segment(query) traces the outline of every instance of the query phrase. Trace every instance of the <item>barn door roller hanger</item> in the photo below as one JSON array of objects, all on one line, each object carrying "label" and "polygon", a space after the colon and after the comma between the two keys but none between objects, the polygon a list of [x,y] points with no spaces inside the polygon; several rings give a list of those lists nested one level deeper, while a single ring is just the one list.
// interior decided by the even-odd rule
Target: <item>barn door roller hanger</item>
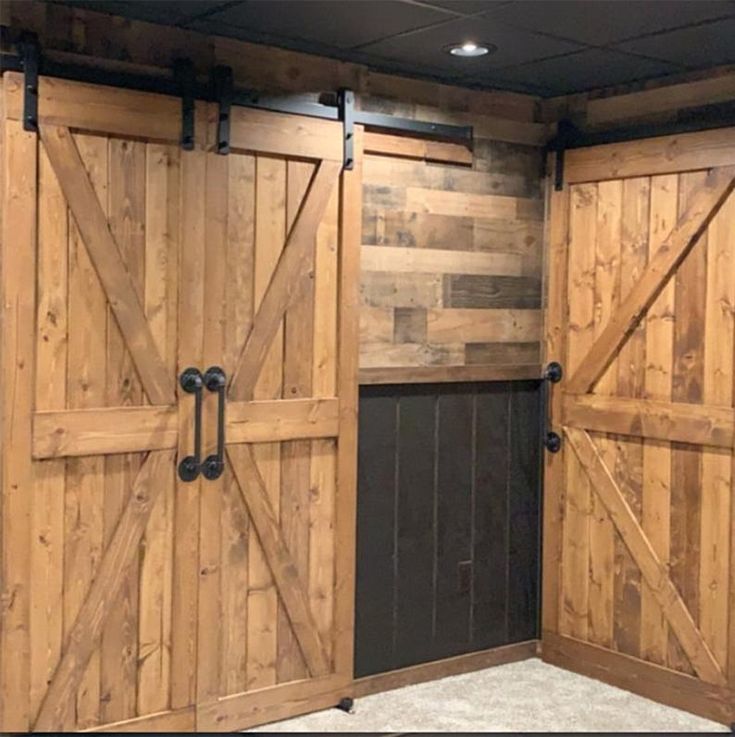
[{"label": "barn door roller hanger", "polygon": [[15,31],[6,26],[0,26],[3,45],[14,45],[17,53],[0,53],[0,73],[7,71],[23,72],[25,76],[24,123],[26,130],[37,131],[38,111],[38,76],[42,75],[89,83],[157,93],[182,98],[182,122],[181,145],[184,150],[192,150],[195,140],[195,100],[202,100],[218,104],[219,108],[216,151],[224,156],[230,151],[230,115],[232,106],[240,106],[275,112],[295,114],[341,122],[343,127],[344,151],[344,169],[351,169],[353,165],[354,125],[361,125],[372,129],[423,138],[452,141],[471,146],[473,137],[472,126],[458,126],[420,121],[356,109],[354,91],[347,89],[321,95],[319,103],[298,95],[266,96],[254,91],[234,89],[232,68],[224,66],[214,67],[209,82],[199,82],[191,60],[177,59],[169,76],[146,75],[123,72],[93,66],[58,62],[43,55],[34,34]]}]

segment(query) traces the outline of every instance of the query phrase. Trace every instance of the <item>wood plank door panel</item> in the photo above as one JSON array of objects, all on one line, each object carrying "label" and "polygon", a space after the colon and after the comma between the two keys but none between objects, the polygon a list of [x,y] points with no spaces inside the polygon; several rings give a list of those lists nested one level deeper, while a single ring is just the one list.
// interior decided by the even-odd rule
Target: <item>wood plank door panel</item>
[{"label": "wood plank door panel", "polygon": [[[613,680],[627,669],[638,670],[647,694],[727,722],[735,719],[735,469],[733,465],[735,351],[735,167],[724,166],[717,146],[707,153],[706,138],[693,134],[676,139],[677,151],[698,150],[696,168],[684,171],[673,159],[651,168],[644,141],[581,153],[578,168],[572,151],[565,190],[552,194],[548,359],[562,360],[566,377],[554,390],[551,421],[564,432],[564,448],[558,457],[548,456],[546,474],[544,632],[551,658],[593,672],[579,658],[579,642],[621,656],[609,668]],[[669,685],[668,672],[679,674],[678,687]]]},{"label": "wood plank door panel", "polygon": [[[342,175],[340,124],[238,109],[233,118],[233,154],[215,154],[216,106],[197,104],[195,150],[180,150],[180,104],[163,97],[41,78],[38,135],[22,131],[19,76],[7,73],[3,79],[2,424],[3,607],[0,634],[0,721],[5,731],[235,729],[340,700],[351,681],[357,344],[355,319],[361,169]],[[184,368],[222,366],[231,380],[227,398],[227,464],[221,478],[183,483],[176,472],[178,460],[193,451],[194,399],[177,385]],[[205,456],[217,448],[217,396],[204,391],[203,434]]]},{"label": "wood plank door panel", "polygon": [[196,606],[190,592],[174,587],[174,576],[184,561],[174,541],[186,535],[175,517],[175,503],[186,494],[175,474],[177,438],[177,366],[195,359],[180,336],[178,306],[181,246],[179,189],[186,178],[178,145],[69,129],[63,125],[41,125],[38,145],[36,270],[37,318],[32,326],[35,349],[35,375],[32,379],[33,474],[30,551],[30,722],[36,730],[92,728],[193,707],[192,693],[177,687],[171,660],[190,670],[189,634],[179,627],[183,613]]},{"label": "wood plank door panel", "polygon": [[[338,129],[301,122],[300,132],[310,144],[303,150],[308,158],[294,158],[291,145],[276,146],[271,136],[258,137],[247,122],[234,121],[233,141],[239,146],[229,157],[208,159],[208,175],[218,179],[217,202],[208,203],[205,320],[205,363],[222,364],[228,379],[227,397],[226,466],[219,481],[207,484],[201,507],[200,569],[208,574],[199,605],[210,613],[200,618],[198,726],[204,730],[230,730],[306,709],[316,699],[336,704],[348,691],[352,676],[352,616],[355,460],[348,450],[356,415],[355,330],[356,299],[347,297],[354,286],[359,226],[359,192],[354,185],[359,169],[343,176],[332,139]],[[207,432],[206,453],[216,450],[216,432]],[[221,621],[220,628],[207,628],[205,621]]]}]

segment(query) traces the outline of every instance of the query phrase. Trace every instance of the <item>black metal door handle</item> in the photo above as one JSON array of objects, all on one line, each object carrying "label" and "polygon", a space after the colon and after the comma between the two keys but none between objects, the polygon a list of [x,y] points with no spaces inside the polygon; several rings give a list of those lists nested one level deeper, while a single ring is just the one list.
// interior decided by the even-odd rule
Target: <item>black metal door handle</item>
[{"label": "black metal door handle", "polygon": [[194,454],[187,456],[180,461],[178,468],[179,477],[182,481],[190,482],[196,479],[200,473],[201,459],[201,426],[203,383],[203,378],[201,373],[197,368],[191,367],[184,370],[179,379],[181,388],[187,393],[195,394],[194,435]]},{"label": "black metal door handle", "polygon": [[563,367],[557,362],[551,362],[547,366],[544,372],[542,389],[543,395],[543,417],[542,440],[544,446],[549,453],[557,453],[561,450],[562,442],[561,436],[557,433],[549,429],[551,425],[550,410],[550,384],[555,384],[561,381],[563,377]]},{"label": "black metal door handle", "polygon": [[208,480],[215,480],[222,474],[224,467],[225,431],[226,375],[222,368],[213,365],[205,373],[203,378],[204,384],[209,391],[218,393],[218,430],[216,454],[207,456],[202,465],[202,473]]}]

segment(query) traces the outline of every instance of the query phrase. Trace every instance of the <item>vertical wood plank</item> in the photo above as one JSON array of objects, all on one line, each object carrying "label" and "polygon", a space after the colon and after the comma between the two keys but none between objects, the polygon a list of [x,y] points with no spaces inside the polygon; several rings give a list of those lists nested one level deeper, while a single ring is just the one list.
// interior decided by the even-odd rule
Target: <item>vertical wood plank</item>
[{"label": "vertical wood plank", "polygon": [[[332,439],[318,439],[311,442],[311,496],[309,510],[310,526],[309,577],[309,596],[312,610],[330,657],[333,643],[331,635],[335,614],[335,524],[337,485],[337,443]],[[340,221],[341,193],[339,187],[335,187],[317,232],[315,251],[312,375],[312,395],[319,397],[335,396],[338,392],[337,379],[338,342],[337,323],[339,293],[340,243]]]},{"label": "vertical wood plank", "polygon": [[20,122],[4,120],[2,134],[3,140],[1,276],[2,294],[1,346],[2,374],[2,414],[0,418],[0,439],[5,460],[2,464],[2,526],[1,589],[3,605],[0,614],[0,720],[4,731],[26,731],[30,728],[29,715],[30,672],[29,609],[31,498],[27,491],[32,488],[33,474],[31,460],[34,354],[37,182],[37,136],[23,130]]},{"label": "vertical wood plank", "polygon": [[[562,556],[562,608],[560,622],[561,633],[585,640],[588,633],[589,598],[589,546],[591,502],[589,481],[576,459],[566,453],[566,474]],[[569,273],[568,284],[569,307],[568,360],[567,375],[572,374],[590,347],[594,338],[594,299],[595,265],[594,250],[589,246],[596,241],[597,215],[597,185],[575,185],[571,190]]]},{"label": "vertical wood plank", "polygon": [[[176,478],[174,522],[171,677],[171,707],[175,709],[194,704],[196,700],[196,686],[198,571],[199,514],[200,479],[186,484]],[[206,174],[206,154],[196,149],[181,156],[180,231],[177,374],[191,366],[202,367],[204,297],[205,239],[204,200],[201,194],[201,184]],[[179,429],[178,460],[192,453],[193,446],[194,396],[183,392],[176,382],[179,411]]]},{"label": "vertical wood plank", "polygon": [[[75,223],[70,229],[69,281],[69,332],[68,391],[69,407],[73,409],[104,406],[106,397],[106,358],[107,300]],[[95,456],[70,459],[67,463],[67,483],[65,513],[65,537],[64,628],[67,635],[91,584],[102,553],[104,529],[104,457]],[[75,136],[78,149],[103,210],[107,213],[108,191],[108,141],[104,137],[80,135]],[[100,717],[101,658],[99,648],[92,655],[76,696],[76,729],[97,725]]]},{"label": "vertical wood plank", "polygon": [[[566,367],[568,303],[567,299],[568,279],[570,198],[568,185],[558,192],[553,185],[553,175],[556,157],[549,155],[547,168],[550,174],[547,180],[547,234],[548,252],[545,267],[548,282],[547,291],[547,306],[545,318],[545,364],[556,360]],[[563,454],[545,453],[544,468],[543,540],[542,629],[556,634],[559,630],[561,595],[562,532],[564,515],[565,465]],[[551,398],[549,410],[556,433],[560,433],[562,387],[551,388]]]},{"label": "vertical wood plank", "polygon": [[[249,537],[252,533],[247,512],[243,506],[237,483],[228,465],[225,470],[223,483],[225,491],[223,499],[221,588],[223,625],[222,640],[221,688],[223,695],[244,692],[247,687],[247,657]],[[253,316],[253,290],[255,203],[255,156],[232,153],[229,158],[227,283],[226,292],[227,326],[224,365],[227,375],[231,376],[252,324]]]},{"label": "vertical wood plank", "polygon": [[[702,633],[714,656],[723,667],[727,665],[728,651],[728,617],[735,616],[729,609],[729,573],[732,562],[729,541],[733,510],[731,498],[732,482],[732,454],[727,450],[703,449],[701,464],[701,549],[699,579],[699,623]],[[708,405],[733,406],[733,393],[735,346],[735,196],[731,195],[710,226],[708,233],[705,321],[704,326],[704,363],[703,402]]]},{"label": "vertical wood plank", "polygon": [[538,415],[539,393],[535,385],[524,382],[514,382],[507,387],[510,393],[509,466],[511,471],[508,486],[508,560],[509,566],[507,595],[508,629],[508,642],[518,642],[534,639],[538,636],[539,506],[539,470],[540,466],[538,436],[539,419]]},{"label": "vertical wood plank", "polygon": [[359,512],[357,522],[357,586],[355,606],[355,676],[360,677],[394,670],[394,575],[395,515],[397,432],[397,399],[392,390],[380,386],[362,389],[360,400],[359,427]]},{"label": "vertical wood plank", "polygon": [[334,661],[335,672],[349,682],[353,676],[354,652],[355,553],[356,485],[359,329],[358,302],[359,278],[359,251],[361,235],[362,189],[362,174],[364,143],[364,130],[357,126],[354,135],[354,165],[352,170],[343,172],[340,184],[341,207],[339,225],[339,239],[338,324],[337,393],[340,399],[339,441],[337,451],[337,497],[335,507]]},{"label": "vertical wood plank", "polygon": [[493,383],[476,396],[475,423],[475,495],[473,569],[474,578],[473,595],[473,632],[472,641],[475,647],[487,648],[504,644],[508,641],[508,613],[510,520],[509,516],[510,460],[509,443],[511,427],[511,408],[512,396],[509,383]]},{"label": "vertical wood plank", "polygon": [[[66,409],[68,246],[68,220],[66,203],[48,158],[42,146],[39,151],[38,198],[38,302],[36,329],[35,405],[37,410]],[[30,712],[34,720],[61,654],[62,632],[65,460],[59,459],[36,464],[35,473],[31,559],[31,580],[34,584],[31,594],[31,657]]]},{"label": "vertical wood plank", "polygon": [[436,634],[439,646],[435,652],[438,657],[448,657],[459,654],[467,648],[470,630],[471,589],[459,587],[459,567],[471,561],[472,548],[469,533],[472,513],[471,498],[472,491],[473,399],[465,384],[456,389],[443,393],[439,398],[437,412],[438,422],[437,519],[441,521],[437,529],[437,570],[435,610],[436,614]]},{"label": "vertical wood plank", "polygon": [[[295,561],[299,575],[308,581],[310,536],[309,524],[310,504],[310,464],[311,444],[308,440],[282,443],[281,464],[281,526],[286,543]],[[301,299],[287,311],[284,322],[283,398],[288,399],[311,396],[312,386],[313,324],[315,295],[312,281]],[[302,655],[285,612],[282,607],[279,611],[277,680],[284,682],[306,677],[306,670]],[[286,175],[286,232],[292,228],[314,171],[314,166],[308,162],[288,161]]]},{"label": "vertical wood plank", "polygon": [[[672,393],[672,400],[701,404],[703,400],[704,352],[705,296],[702,286],[707,284],[707,233],[695,244],[675,275],[675,312]],[[670,562],[672,577],[695,620],[699,611],[699,573],[701,518],[701,496],[702,450],[697,448],[674,442],[672,449],[671,548]],[[706,172],[679,175],[679,216],[686,210],[693,191],[705,181]],[[676,639],[670,635],[669,663],[673,668],[689,671],[691,666]]]},{"label": "vertical wood plank", "polygon": [[[645,440],[643,452],[642,528],[659,558],[666,564],[670,560],[671,452],[670,443]],[[674,300],[675,286],[672,281],[665,287],[649,309],[646,318],[646,353],[645,398],[670,402],[672,395],[672,366],[674,331]],[[651,177],[649,251],[649,261],[655,255],[677,221],[678,181],[676,174]],[[660,607],[647,583],[643,580],[641,592],[641,657],[661,665],[667,662],[668,626]]]},{"label": "vertical wood plank", "polygon": [[434,633],[433,629],[434,581],[432,561],[434,555],[435,523],[433,490],[435,473],[435,442],[437,396],[431,391],[418,390],[399,398],[399,409],[397,449],[397,504],[395,568],[396,572],[395,643],[397,658],[393,667],[399,668],[433,659]]},{"label": "vertical wood plank", "polygon": [[[108,211],[110,227],[119,245],[121,256],[128,269],[142,303],[145,263],[145,143],[109,138],[108,147],[109,162]],[[133,569],[121,588],[120,594],[103,631],[101,645],[101,723],[120,721],[135,716],[136,700],[137,662],[138,571]],[[142,388],[112,309],[107,305],[106,406],[138,406],[143,398]],[[104,475],[104,547],[109,544],[140,465],[140,457],[129,454],[115,454],[105,458]]]},{"label": "vertical wood plank", "polygon": [[[597,338],[610,321],[620,301],[619,286],[620,274],[623,180],[613,180],[598,183],[597,225],[595,251],[595,314],[594,337]],[[592,492],[591,499],[590,536],[589,636],[590,642],[610,648],[613,642],[614,555],[614,528],[605,508],[598,496]],[[617,365],[614,360],[597,383],[595,393],[603,395],[614,395],[617,390]],[[617,448],[612,437],[599,437],[598,444],[602,456],[610,469],[616,467]]]},{"label": "vertical wood plank", "polygon": [[[248,635],[248,689],[255,689],[275,685],[277,677],[276,669],[279,605],[277,592],[257,537],[250,536],[249,562]],[[286,232],[286,164],[284,160],[259,155],[256,162],[255,270],[254,275],[254,296],[256,312],[266,290],[284,245]],[[254,399],[274,399],[282,396],[283,330],[281,326],[274,338],[253,393]],[[280,465],[281,453],[280,442],[253,446],[253,455],[267,489],[274,511],[278,516],[280,507]]]},{"label": "vertical wood plank", "polygon": [[[623,207],[621,237],[620,298],[624,299],[638,279],[647,262],[650,215],[650,179],[643,177],[623,180]],[[640,656],[641,574],[623,541],[616,534],[615,539],[614,625],[614,645],[617,650],[636,657]],[[617,395],[625,397],[642,398],[644,390],[646,355],[645,320],[643,320],[622,347],[617,362]],[[635,438],[616,437],[618,462],[616,468],[620,487],[639,521],[641,517],[643,452],[643,442]]]},{"label": "vertical wood plank", "polygon": [[[220,694],[221,628],[215,624],[221,620],[221,585],[220,572],[222,529],[221,525],[224,476],[215,481],[203,480],[200,497],[199,566],[199,589],[197,651],[197,701],[201,704],[216,700]],[[205,203],[205,233],[206,255],[204,267],[203,369],[213,366],[221,366],[225,343],[224,329],[226,284],[229,158],[209,151],[206,156]],[[203,459],[216,452],[218,433],[217,423],[218,401],[205,389],[206,397],[202,414],[202,446]],[[214,124],[210,122],[210,141],[213,137]]]},{"label": "vertical wood plank", "polygon": [[[170,703],[172,603],[173,565],[173,516],[176,478],[173,466],[154,506],[144,533],[139,594],[137,712],[142,715],[165,711]],[[177,304],[178,298],[179,148],[149,143],[146,147],[145,277],[144,307],[155,342],[172,376],[176,375],[176,350]]]}]

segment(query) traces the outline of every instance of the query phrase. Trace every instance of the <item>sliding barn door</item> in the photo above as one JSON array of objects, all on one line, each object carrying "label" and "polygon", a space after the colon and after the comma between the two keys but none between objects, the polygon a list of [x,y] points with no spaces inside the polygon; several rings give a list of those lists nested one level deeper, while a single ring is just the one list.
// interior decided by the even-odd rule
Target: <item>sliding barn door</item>
[{"label": "sliding barn door", "polygon": [[236,110],[232,122],[232,153],[227,157],[210,156],[207,163],[202,365],[221,367],[226,378],[220,397],[211,396],[205,419],[205,456],[217,457],[219,401],[225,407],[221,475],[214,481],[203,481],[201,501],[197,727],[202,730],[231,730],[311,708],[338,704],[352,679],[356,374],[356,293],[360,223],[360,185],[357,171],[342,175],[341,127],[330,122],[283,117],[277,130],[270,128],[270,114]]},{"label": "sliding barn door", "polygon": [[[173,98],[42,78],[39,89],[39,133],[22,130],[23,77],[6,73],[3,86],[1,434],[2,460],[2,614],[0,634],[0,727],[3,731],[95,729],[231,730],[338,701],[352,677],[352,634],[356,356],[355,296],[359,227],[359,170],[342,175],[341,127],[337,123],[238,109],[233,114],[230,156],[214,153],[217,106],[197,104],[194,151],[181,150],[181,102]],[[178,464],[195,451],[196,398],[179,384],[182,371],[222,368],[225,389],[201,387],[203,458],[222,450],[223,473],[182,480]]]},{"label": "sliding barn door", "polygon": [[565,378],[552,389],[552,425],[564,437],[561,453],[547,456],[544,576],[544,652],[547,659],[726,723],[735,721],[735,468],[733,464],[735,365],[735,128],[570,151],[567,155],[564,190],[551,195],[548,343],[548,359],[563,363]]}]

